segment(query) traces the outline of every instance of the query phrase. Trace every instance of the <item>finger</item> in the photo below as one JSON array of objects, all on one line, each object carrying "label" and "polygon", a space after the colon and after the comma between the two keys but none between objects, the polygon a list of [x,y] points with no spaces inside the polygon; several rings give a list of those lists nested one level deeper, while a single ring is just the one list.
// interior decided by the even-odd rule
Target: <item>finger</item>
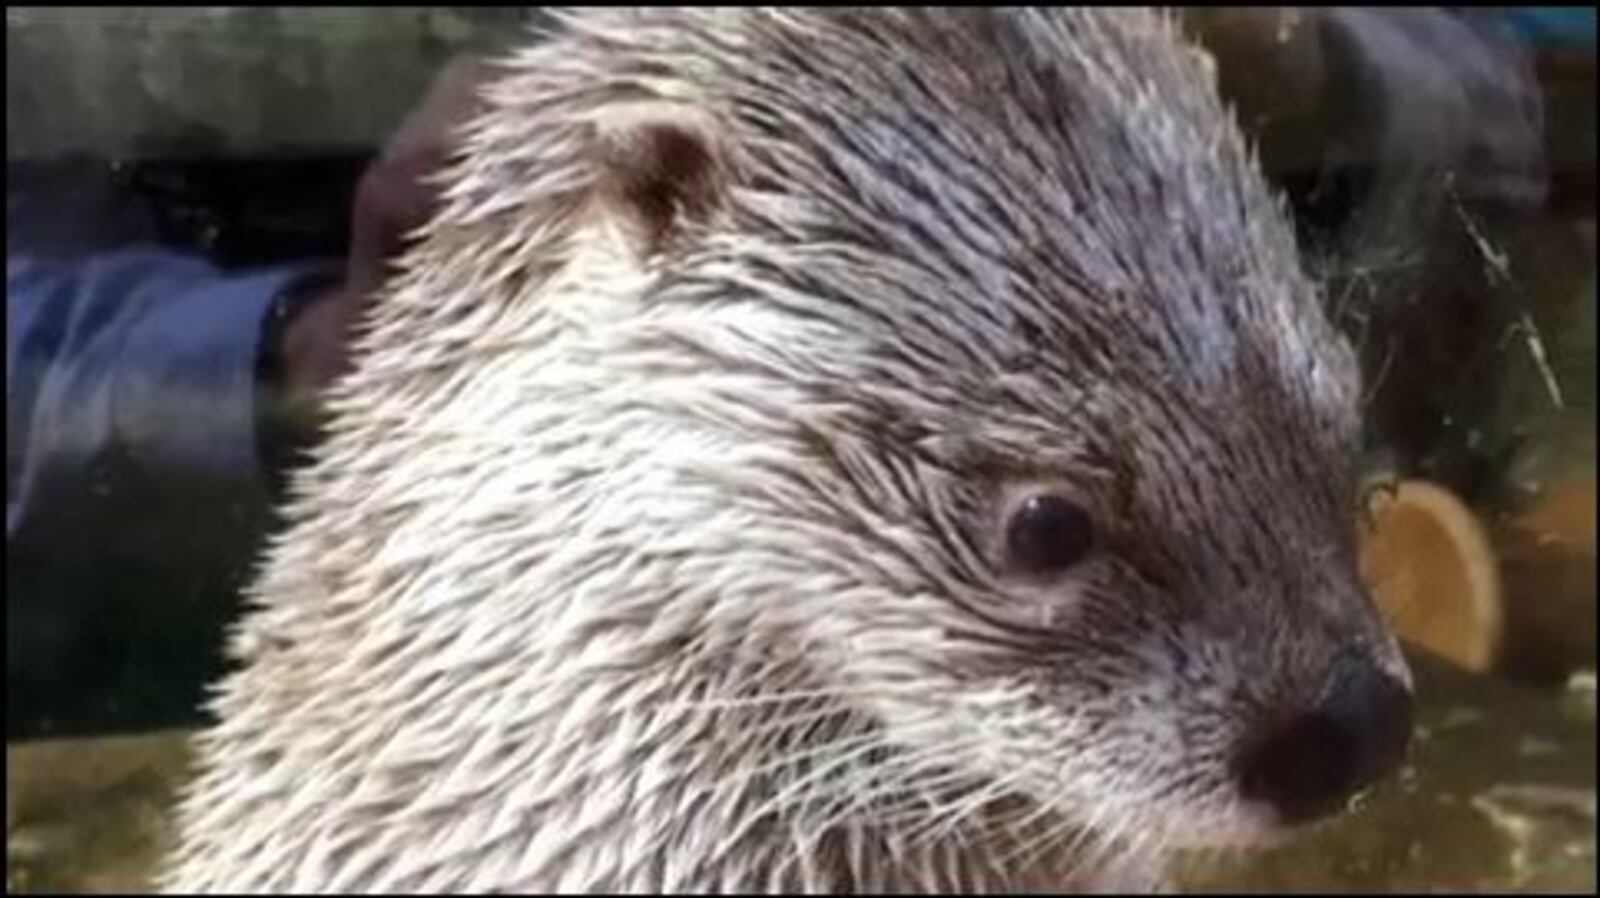
[{"label": "finger", "polygon": [[473,55],[460,55],[451,60],[435,78],[422,102],[411,112],[362,176],[355,193],[347,283],[364,296],[388,275],[386,262],[401,253],[411,232],[425,223],[435,210],[438,199],[436,187],[426,179],[444,164],[458,135],[456,129],[485,107],[477,91],[492,73],[490,63]]}]

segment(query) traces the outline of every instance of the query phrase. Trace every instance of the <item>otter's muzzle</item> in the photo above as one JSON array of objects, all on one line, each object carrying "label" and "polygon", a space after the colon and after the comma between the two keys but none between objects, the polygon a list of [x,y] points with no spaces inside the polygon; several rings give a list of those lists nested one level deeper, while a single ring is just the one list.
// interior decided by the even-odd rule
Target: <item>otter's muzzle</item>
[{"label": "otter's muzzle", "polygon": [[1242,754],[1236,772],[1243,796],[1270,804],[1284,823],[1299,823],[1322,817],[1338,809],[1352,796],[1396,768],[1406,753],[1412,727],[1412,696],[1405,686],[1366,658],[1346,654],[1336,662],[1311,710],[1278,724]]}]

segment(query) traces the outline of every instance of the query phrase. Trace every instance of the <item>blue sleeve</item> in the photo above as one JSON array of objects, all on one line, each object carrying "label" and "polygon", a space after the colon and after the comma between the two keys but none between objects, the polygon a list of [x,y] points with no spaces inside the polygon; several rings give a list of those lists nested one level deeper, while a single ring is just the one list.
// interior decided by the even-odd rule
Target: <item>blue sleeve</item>
[{"label": "blue sleeve", "polygon": [[257,357],[266,315],[278,295],[328,271],[320,263],[239,274],[221,272],[205,261],[159,249],[123,249],[59,261],[7,255],[7,739],[193,724],[205,684],[220,672],[224,627],[237,611],[240,592],[272,523],[268,478],[257,455]]},{"label": "blue sleeve", "polygon": [[54,543],[81,532],[88,519],[156,487],[165,495],[160,505],[181,512],[182,520],[156,521],[140,508],[138,527],[192,527],[205,521],[207,510],[182,500],[192,488],[248,516],[268,500],[256,450],[256,364],[264,317],[273,299],[301,279],[318,274],[320,266],[296,266],[237,276],[225,275],[202,260],[157,249],[130,249],[68,262],[7,259],[8,542]]}]

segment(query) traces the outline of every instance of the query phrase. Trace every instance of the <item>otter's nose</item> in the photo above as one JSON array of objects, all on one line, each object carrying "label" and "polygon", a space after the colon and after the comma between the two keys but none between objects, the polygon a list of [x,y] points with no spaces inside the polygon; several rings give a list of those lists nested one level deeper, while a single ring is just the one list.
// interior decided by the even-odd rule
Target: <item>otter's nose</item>
[{"label": "otter's nose", "polygon": [[1241,789],[1246,798],[1270,802],[1285,822],[1297,823],[1323,816],[1395,767],[1403,757],[1410,737],[1412,706],[1410,693],[1398,682],[1363,659],[1346,657],[1335,664],[1313,709],[1271,731],[1241,758],[1238,773]]}]

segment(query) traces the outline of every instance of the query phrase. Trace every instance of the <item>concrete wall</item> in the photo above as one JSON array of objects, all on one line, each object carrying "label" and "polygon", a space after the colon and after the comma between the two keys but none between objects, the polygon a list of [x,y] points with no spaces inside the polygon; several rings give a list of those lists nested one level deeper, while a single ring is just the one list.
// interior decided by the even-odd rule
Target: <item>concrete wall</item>
[{"label": "concrete wall", "polygon": [[218,7],[153,9],[103,8],[8,8],[6,14],[7,156],[13,159],[83,151],[109,156],[262,156],[361,152],[381,142],[422,95],[435,72],[457,51],[500,47],[540,18],[536,10],[493,8],[264,8]]}]

